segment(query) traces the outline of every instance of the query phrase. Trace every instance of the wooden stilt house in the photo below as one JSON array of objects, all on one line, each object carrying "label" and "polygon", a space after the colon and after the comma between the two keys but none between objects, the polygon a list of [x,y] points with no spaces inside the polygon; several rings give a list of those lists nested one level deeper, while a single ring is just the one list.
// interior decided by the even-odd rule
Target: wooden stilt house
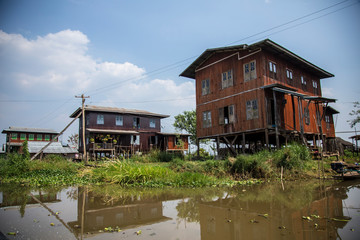
[{"label": "wooden stilt house", "polygon": [[292,140],[299,140],[305,143],[312,142],[315,147],[320,141],[326,147],[325,141],[335,138],[333,119],[333,114],[339,113],[334,109],[329,108],[328,104],[337,101],[333,99],[322,97],[321,84],[321,79],[333,77],[334,75],[320,68],[270,40],[266,39],[251,45],[241,45],[209,49],[204,52],[189,66],[179,76],[195,79],[196,85],[197,134],[199,139],[213,139],[217,142],[218,150],[221,143],[225,144],[230,152],[235,154],[253,149],[277,147]]},{"label": "wooden stilt house", "polygon": [[[142,110],[85,105],[85,142],[86,150],[90,156],[97,158],[103,156],[112,157],[121,155],[128,156],[138,152],[147,152],[153,149],[158,149],[162,151],[188,151],[188,134],[166,133],[161,133],[161,119],[169,117],[169,115],[158,114]],[[82,122],[83,118],[81,115],[79,123],[79,152],[83,154]],[[70,117],[75,118],[82,110],[80,106]],[[172,144],[175,142],[180,144]]]}]

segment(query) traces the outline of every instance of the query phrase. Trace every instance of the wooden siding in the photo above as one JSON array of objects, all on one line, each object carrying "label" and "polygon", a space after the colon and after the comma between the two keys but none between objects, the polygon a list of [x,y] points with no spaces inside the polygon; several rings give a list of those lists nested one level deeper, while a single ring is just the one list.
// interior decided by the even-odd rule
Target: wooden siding
[{"label": "wooden siding", "polygon": [[[86,118],[86,128],[102,129],[117,130],[126,130],[141,131],[156,132],[160,132],[160,118],[156,117],[148,117],[132,115],[126,115],[114,113],[96,112],[85,112]],[[123,116],[123,126],[116,125],[116,116]],[[140,128],[134,127],[133,122],[134,117],[139,118],[140,120]],[[104,124],[97,124],[97,115],[104,115]],[[150,119],[155,119],[155,128],[150,128]],[[81,129],[81,124],[80,127]]]},{"label": "wooden siding", "polygon": [[[197,120],[198,138],[204,138],[233,133],[250,131],[272,127],[275,125],[271,123],[272,114],[271,109],[271,102],[273,99],[272,90],[265,90],[263,86],[274,84],[278,84],[295,89],[300,93],[311,96],[321,96],[321,88],[320,79],[313,74],[295,65],[284,60],[280,57],[264,50],[260,52],[239,60],[236,51],[223,52],[215,54],[205,61],[198,69],[195,75],[196,79],[196,90]],[[316,104],[312,101],[309,105],[309,114],[310,120],[309,124],[305,124],[304,110],[308,104],[308,100],[302,100],[297,97],[282,93],[276,93],[277,99],[277,114],[279,118],[279,127],[285,130],[295,130],[300,132],[300,121],[302,122],[304,133],[315,134],[319,133],[319,128],[316,118]],[[230,105],[235,105],[235,122],[225,125],[219,124],[219,109]],[[250,100],[257,100],[258,110],[259,114],[257,119],[246,120],[246,102]],[[256,61],[256,78],[248,81],[244,81],[244,64],[251,62]],[[232,69],[233,77],[233,86],[222,89],[222,73]],[[336,137],[332,120],[332,116],[330,116],[330,127],[326,128],[326,123],[324,118],[321,123],[323,132],[328,137]],[[203,112],[211,111],[211,127],[203,128]],[[202,95],[202,80],[210,80],[210,87],[209,94]],[[270,61],[276,64],[276,79],[270,77],[269,62]],[[292,74],[292,82],[289,81],[286,74],[287,69],[291,70]],[[251,52],[245,51],[239,51],[239,58],[246,56]],[[303,76],[307,82],[305,90],[301,82],[301,76]],[[302,113],[299,112],[299,101],[301,101],[302,109]],[[323,107],[320,103],[320,116],[322,116]],[[317,89],[314,88],[313,81],[316,82]]]}]

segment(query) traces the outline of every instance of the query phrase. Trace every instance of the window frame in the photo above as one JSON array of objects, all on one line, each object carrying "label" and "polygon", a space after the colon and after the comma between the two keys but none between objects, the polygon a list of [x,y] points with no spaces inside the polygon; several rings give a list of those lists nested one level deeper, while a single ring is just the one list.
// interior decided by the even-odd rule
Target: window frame
[{"label": "window frame", "polygon": [[18,133],[11,133],[11,140],[18,140]]},{"label": "window frame", "polygon": [[254,99],[246,101],[246,119],[249,120],[258,119],[259,117],[259,112],[258,101],[257,99]]},{"label": "window frame", "polygon": [[306,78],[302,75],[300,79],[302,88],[303,91],[307,91],[307,83]]},{"label": "window frame", "polygon": [[231,105],[230,105],[219,108],[219,125],[225,125],[230,124],[235,122],[235,105],[233,104]]},{"label": "window frame", "polygon": [[289,85],[293,85],[293,71],[291,69],[287,68],[286,71],[287,82]]},{"label": "window frame", "polygon": [[26,133],[20,133],[20,140],[26,140]]},{"label": "window frame", "polygon": [[[257,78],[256,69],[256,60],[253,60],[244,64],[243,65],[244,82],[247,82],[253,80]],[[252,63],[253,65],[254,68],[252,68]]]},{"label": "window frame", "polygon": [[97,114],[97,123],[96,121],[97,125],[104,125],[104,115],[102,114]]},{"label": "window frame", "polygon": [[33,141],[35,139],[35,135],[32,133],[28,135],[28,139],[29,141]]},{"label": "window frame", "polygon": [[45,141],[50,141],[50,134],[45,134],[45,138],[44,136]]},{"label": "window frame", "polygon": [[203,128],[210,128],[212,126],[211,123],[211,110],[207,110],[209,111],[204,111],[202,112],[202,116]]},{"label": "window frame", "polygon": [[42,141],[43,139],[43,134],[37,134],[36,137],[37,142],[38,141]]},{"label": "window frame", "polygon": [[234,82],[233,84],[234,79],[233,74],[233,69],[230,69],[230,70],[223,72],[222,71],[221,78],[221,85],[222,89],[224,89],[234,86]]},{"label": "window frame", "polygon": [[149,127],[152,128],[156,128],[156,120],[154,118],[150,118],[152,119],[149,119]]},{"label": "window frame", "polygon": [[325,115],[325,121],[327,130],[328,129],[330,129],[330,124],[331,124],[330,120],[330,116],[329,115]]},{"label": "window frame", "polygon": [[316,95],[318,95],[318,84],[316,80],[312,80],[313,89],[313,93]]},{"label": "window frame", "polygon": [[124,120],[122,115],[116,115],[115,118],[115,125],[118,126],[123,126]]},{"label": "window frame", "polygon": [[270,60],[268,62],[270,63],[268,64],[269,70],[269,77],[276,80],[277,78],[277,71],[276,62]]},{"label": "window frame", "polygon": [[210,79],[205,79],[201,81],[201,90],[202,88],[201,92],[202,96],[204,96],[210,94]]}]

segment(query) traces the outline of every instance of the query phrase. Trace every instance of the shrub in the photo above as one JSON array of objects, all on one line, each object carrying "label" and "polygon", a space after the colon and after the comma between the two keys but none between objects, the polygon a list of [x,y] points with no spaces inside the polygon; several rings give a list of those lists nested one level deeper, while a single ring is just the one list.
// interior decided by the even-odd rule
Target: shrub
[{"label": "shrub", "polygon": [[309,151],[306,146],[297,143],[293,143],[279,150],[274,154],[275,162],[275,163],[277,167],[282,167],[289,170],[293,169],[297,169],[299,170],[303,169],[304,165],[305,162],[310,160],[311,158]]}]

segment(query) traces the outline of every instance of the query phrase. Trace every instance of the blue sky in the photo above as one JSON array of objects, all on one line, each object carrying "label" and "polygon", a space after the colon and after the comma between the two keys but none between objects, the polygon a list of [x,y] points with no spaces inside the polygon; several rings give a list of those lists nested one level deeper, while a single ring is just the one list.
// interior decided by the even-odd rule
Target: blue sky
[{"label": "blue sky", "polygon": [[[347,131],[351,130],[347,122],[352,106],[351,102],[360,101],[360,88],[359,81],[360,71],[359,48],[360,30],[360,0],[290,0],[187,1],[175,1],[67,0],[59,1],[37,0],[0,0],[0,128],[4,129],[13,126],[39,127],[50,128],[60,131],[71,120],[67,117],[82,103],[73,96],[83,93],[91,97],[85,103],[90,104],[140,109],[172,115],[163,121],[164,131],[172,132],[173,115],[195,108],[195,88],[193,80],[178,76],[198,55],[208,48],[239,44],[249,44],[268,38],[327,71],[333,73],[336,77],[322,80],[323,96],[338,99],[338,103],[331,105],[341,112],[335,119],[337,131]],[[77,123],[65,133],[63,141],[66,141],[68,135],[77,131]],[[1,134],[0,143],[5,143],[5,135]],[[350,134],[337,134],[346,139]]]}]

